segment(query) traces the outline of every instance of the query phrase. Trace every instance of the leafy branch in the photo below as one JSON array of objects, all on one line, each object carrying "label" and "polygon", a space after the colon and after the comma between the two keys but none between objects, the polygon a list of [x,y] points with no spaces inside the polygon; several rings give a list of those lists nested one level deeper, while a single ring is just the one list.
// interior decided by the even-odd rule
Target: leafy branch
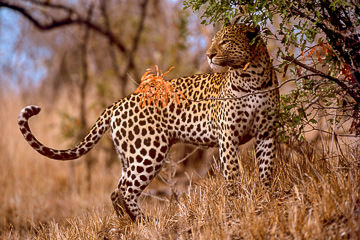
[{"label": "leafy branch", "polygon": [[316,69],[297,60],[293,57],[289,56],[284,56],[283,59],[302,67],[309,71],[314,73],[321,77],[326,78],[332,81],[337,84],[344,90],[359,104],[360,104],[360,98],[358,93],[354,92],[354,90],[348,87],[345,83],[338,79],[322,72],[321,71]]},{"label": "leafy branch", "polygon": [[[309,104],[318,97],[317,103],[319,108],[325,106],[322,110],[331,116],[329,107],[338,108],[347,114],[337,115],[336,122],[342,116],[352,116],[352,122],[349,131],[360,136],[360,31],[360,5],[357,1],[335,0],[307,1],[303,0],[295,1],[272,0],[266,1],[258,0],[254,1],[242,0],[221,1],[187,0],[184,3],[185,7],[200,12],[204,24],[223,22],[245,23],[256,26],[260,25],[264,39],[277,39],[277,53],[276,57],[279,63],[277,70],[283,73],[283,77],[287,76],[287,71],[290,67],[291,78],[309,73],[317,74],[317,79],[309,78],[303,78],[293,91],[282,96],[282,109],[287,112],[288,122],[294,124],[288,129],[303,128],[307,124],[304,104]],[[321,81],[322,89],[313,89],[316,83]],[[300,53],[303,62],[294,57],[295,53]],[[312,58],[314,52],[318,58]],[[329,69],[325,71],[318,67]],[[293,115],[295,109],[298,114]],[[305,56],[307,51],[309,59]],[[311,111],[310,107],[307,111]]]}]

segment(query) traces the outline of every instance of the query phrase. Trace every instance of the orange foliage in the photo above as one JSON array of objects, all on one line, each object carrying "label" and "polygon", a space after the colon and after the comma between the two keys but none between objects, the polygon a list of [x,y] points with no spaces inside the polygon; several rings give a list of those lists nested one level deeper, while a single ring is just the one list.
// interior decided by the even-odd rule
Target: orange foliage
[{"label": "orange foliage", "polygon": [[316,53],[317,57],[319,62],[322,63],[322,61],[321,54],[319,50],[317,50]]},{"label": "orange foliage", "polygon": [[149,105],[153,102],[155,102],[155,104],[158,108],[160,101],[163,107],[167,106],[169,99],[173,99],[179,106],[181,97],[186,100],[187,100],[183,93],[179,90],[175,89],[173,84],[176,79],[169,81],[164,80],[165,75],[169,73],[174,67],[172,67],[164,73],[160,71],[157,65],[155,65],[155,72],[151,69],[147,69],[143,75],[140,84],[134,93],[141,93],[141,99],[138,106],[144,107],[146,104]]},{"label": "orange foliage", "polygon": [[341,73],[344,77],[343,81],[344,80],[348,80],[352,82],[353,81],[354,81],[351,71],[351,69],[349,65],[345,64],[343,64],[343,66],[341,70]]},{"label": "orange foliage", "polygon": [[335,56],[334,55],[334,54],[331,50],[331,46],[327,42],[325,46],[324,42],[321,42],[320,44],[326,56],[329,55]]},{"label": "orange foliage", "polygon": [[309,51],[308,56],[311,57],[312,57],[313,54],[317,46],[313,46],[315,47],[311,47],[313,48]]},{"label": "orange foliage", "polygon": [[[311,49],[308,54],[308,57],[312,57],[314,52],[316,53],[318,61],[321,63],[322,62],[321,53],[318,47],[321,47],[322,49],[322,50],[326,56],[330,55],[334,56],[335,54],[332,52],[331,47],[327,42],[325,43],[321,41],[320,44],[313,47]],[[303,51],[301,52],[302,58],[304,61],[305,59],[304,53]]]},{"label": "orange foliage", "polygon": [[305,60],[305,56],[304,51],[301,51],[302,59],[304,62]]},{"label": "orange foliage", "polygon": [[[319,50],[322,50],[326,56],[331,55],[331,56],[335,56],[334,52],[331,49],[331,47],[328,42],[325,43],[321,41],[319,44],[320,45],[313,46],[310,50],[308,54],[308,57],[312,57],[315,51],[316,55],[316,56],[319,62],[322,63],[323,60],[321,56],[321,51]],[[343,65],[340,71],[341,72],[338,76],[339,78],[342,74],[344,76],[343,80],[354,81],[352,75],[350,66],[344,63],[341,65]],[[301,51],[302,60],[305,61],[305,56],[304,51]],[[321,47],[321,49],[318,48]],[[299,70],[298,73],[299,75]]]}]

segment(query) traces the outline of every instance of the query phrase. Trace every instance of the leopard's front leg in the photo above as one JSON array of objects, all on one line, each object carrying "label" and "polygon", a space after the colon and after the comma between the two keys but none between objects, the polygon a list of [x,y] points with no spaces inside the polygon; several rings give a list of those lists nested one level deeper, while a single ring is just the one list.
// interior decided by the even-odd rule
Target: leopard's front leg
[{"label": "leopard's front leg", "polygon": [[258,133],[256,139],[256,143],[255,147],[256,157],[257,162],[259,171],[259,176],[261,181],[264,185],[266,189],[269,189],[272,183],[272,174],[276,152],[276,146],[275,139],[273,131],[266,130]]},{"label": "leopard's front leg", "polygon": [[221,165],[222,172],[224,177],[226,181],[227,191],[230,196],[232,196],[236,195],[236,190],[237,186],[236,181],[238,181],[239,175],[239,165],[237,157],[237,150],[238,146],[234,143],[233,139],[233,135],[229,133],[227,135],[226,133],[221,135],[219,139],[219,153]]}]

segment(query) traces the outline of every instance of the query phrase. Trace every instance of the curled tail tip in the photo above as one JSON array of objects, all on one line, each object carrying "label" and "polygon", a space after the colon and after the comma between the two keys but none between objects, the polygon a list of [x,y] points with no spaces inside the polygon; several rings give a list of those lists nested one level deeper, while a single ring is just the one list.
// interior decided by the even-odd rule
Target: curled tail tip
[{"label": "curled tail tip", "polygon": [[31,117],[38,114],[40,112],[41,108],[39,106],[33,105],[29,105],[22,109],[18,117],[18,121],[20,125],[20,122],[25,120],[26,121]]}]

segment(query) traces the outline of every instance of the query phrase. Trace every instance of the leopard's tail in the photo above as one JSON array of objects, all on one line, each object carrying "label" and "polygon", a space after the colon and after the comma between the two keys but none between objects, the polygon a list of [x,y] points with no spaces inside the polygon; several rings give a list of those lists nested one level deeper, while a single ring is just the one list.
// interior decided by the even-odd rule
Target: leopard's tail
[{"label": "leopard's tail", "polygon": [[113,106],[110,106],[104,110],[104,111],[98,119],[85,138],[78,144],[74,147],[70,149],[64,150],[58,150],[47,147],[37,140],[32,133],[28,125],[28,121],[32,116],[37,115],[40,111],[40,107],[32,105],[24,108],[20,113],[18,117],[18,124],[21,132],[28,143],[38,152],[43,155],[53,159],[60,160],[71,160],[76,159],[85,154],[92,149],[101,138],[110,126],[110,120],[112,113]]}]

